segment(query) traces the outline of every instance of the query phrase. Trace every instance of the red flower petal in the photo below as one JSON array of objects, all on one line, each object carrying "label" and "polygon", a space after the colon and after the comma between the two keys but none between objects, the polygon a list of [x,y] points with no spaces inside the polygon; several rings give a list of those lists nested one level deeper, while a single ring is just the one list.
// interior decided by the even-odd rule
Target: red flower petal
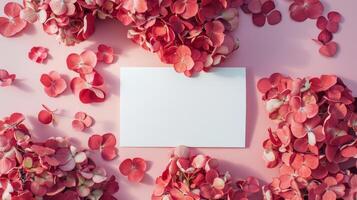
[{"label": "red flower petal", "polygon": [[99,150],[101,146],[103,141],[103,137],[99,135],[93,135],[89,138],[88,143],[88,147],[92,150]]},{"label": "red flower petal", "polygon": [[324,200],[336,200],[337,198],[337,196],[335,192],[327,190],[323,195],[322,198]]},{"label": "red flower petal", "polygon": [[41,63],[45,62],[48,56],[48,49],[44,47],[39,46],[35,46],[34,48],[33,46],[28,54],[29,59],[30,59],[35,62],[37,63]]},{"label": "red flower petal", "polygon": [[324,10],[324,6],[323,5],[320,1],[321,0],[309,0],[305,1],[309,4],[306,8],[306,11],[308,18],[312,19],[316,19],[320,16],[321,16]]},{"label": "red flower petal", "polygon": [[176,71],[180,73],[190,69],[194,66],[194,62],[191,56],[191,52],[190,48],[184,45],[180,45],[176,50],[176,52],[174,56],[174,67]]},{"label": "red flower petal", "polygon": [[298,175],[299,175],[304,178],[306,178],[310,177],[312,172],[311,173],[311,169],[303,165],[302,167],[301,165],[301,167],[297,169],[298,173]]},{"label": "red flower petal", "polygon": [[42,74],[40,79],[41,83],[45,86],[44,90],[48,96],[52,97],[56,97],[61,94],[65,91],[67,87],[67,83],[66,82],[57,71],[52,71],[48,74]]},{"label": "red flower petal", "polygon": [[277,10],[272,11],[267,17],[267,20],[270,25],[275,25],[281,22],[282,19],[281,12]]},{"label": "red flower petal", "polygon": [[195,16],[198,12],[199,6],[198,8],[197,0],[189,0],[185,1],[181,0],[174,1],[171,7],[171,11],[176,14],[180,14],[184,19],[188,19]]},{"label": "red flower petal", "polygon": [[75,71],[79,73],[87,74],[92,72],[94,67],[95,67],[97,62],[97,58],[96,54],[92,51],[88,50],[86,50],[79,55],[74,53],[68,55],[66,62],[69,69]]},{"label": "red flower petal", "polygon": [[224,31],[225,29],[223,23],[217,20],[214,21],[206,23],[204,27],[206,31],[207,36],[209,37],[213,44],[211,44],[215,47],[217,47],[221,46],[224,41],[224,35],[225,37]]},{"label": "red flower petal", "polygon": [[319,16],[316,22],[316,26],[321,30],[323,30],[327,27],[328,21],[324,16],[320,16],[320,18]]},{"label": "red flower petal", "polygon": [[357,148],[356,146],[348,145],[344,147],[341,150],[341,154],[343,157],[350,158],[355,157],[357,154]]},{"label": "red flower petal", "polygon": [[75,118],[72,122],[72,126],[74,129],[78,131],[82,131],[87,128],[91,127],[93,123],[93,119],[90,116],[83,112],[78,112],[75,114]]},{"label": "red flower petal", "polygon": [[305,165],[309,167],[311,169],[315,169],[317,168],[319,164],[319,160],[317,156],[312,155],[308,154],[307,154],[305,155],[304,156],[304,161]]},{"label": "red flower petal", "polygon": [[82,121],[87,128],[91,127],[93,123],[93,118],[88,115],[87,115],[85,119]]},{"label": "red flower petal", "polygon": [[79,94],[81,90],[85,89],[87,86],[87,84],[85,80],[79,77],[76,77],[72,79],[70,85],[71,89],[75,94]]},{"label": "red flower petal", "polygon": [[102,158],[105,160],[110,161],[114,159],[118,156],[118,149],[115,147],[109,146],[111,147],[104,147],[101,152]]},{"label": "red flower petal", "polygon": [[333,75],[321,75],[320,79],[321,81],[321,86],[323,91],[327,90],[337,83],[337,76]]},{"label": "red flower petal", "polygon": [[83,131],[85,128],[85,126],[83,122],[79,120],[73,120],[72,122],[72,126],[74,130],[79,131]]},{"label": "red flower petal", "polygon": [[138,183],[142,181],[145,175],[146,174],[142,171],[137,169],[133,169],[129,174],[128,176],[128,180],[132,182]]},{"label": "red flower petal", "polygon": [[269,91],[272,87],[272,85],[270,81],[271,80],[267,78],[263,78],[259,80],[257,84],[257,87],[259,91],[260,92],[264,94]]},{"label": "red flower petal", "polygon": [[86,104],[91,103],[93,103],[104,102],[105,100],[106,95],[105,95],[104,91],[101,90],[96,88],[92,88],[90,89],[84,89],[80,91],[79,95],[81,102]]},{"label": "red flower petal", "polygon": [[102,61],[107,64],[111,64],[113,62],[114,58],[114,51],[112,47],[107,46],[103,44],[101,44],[98,46],[98,50],[97,55],[98,61]]},{"label": "red flower petal", "polygon": [[290,13],[290,17],[294,20],[298,22],[300,22],[305,21],[308,17],[304,8],[304,7],[301,6],[295,3],[294,3],[289,7]]},{"label": "red flower petal", "polygon": [[331,41],[331,42],[328,43],[320,47],[319,52],[321,54],[327,57],[332,57],[336,55],[338,46],[336,42]]},{"label": "red flower petal", "polygon": [[52,83],[52,81],[51,77],[47,74],[42,74],[40,80],[42,84],[46,87],[50,87]]},{"label": "red flower petal", "polygon": [[3,87],[10,86],[14,80],[15,80],[16,76],[15,74],[9,74],[7,70],[1,69],[0,70],[0,87]]},{"label": "red flower petal", "polygon": [[102,146],[105,147],[111,147],[116,145],[116,137],[111,133],[107,133],[102,136],[103,138]]},{"label": "red flower petal", "polygon": [[90,66],[95,67],[96,63],[97,63],[97,59],[96,55],[93,51],[87,50],[83,52],[80,55],[81,59],[83,63],[84,64]]},{"label": "red flower petal", "polygon": [[50,112],[46,110],[41,110],[38,114],[38,119],[41,123],[45,124],[49,124],[53,122],[53,114]]},{"label": "red flower petal", "polygon": [[261,27],[265,25],[266,20],[266,16],[264,14],[260,13],[261,14],[253,14],[252,16],[253,24],[259,27]]},{"label": "red flower petal", "polygon": [[329,12],[327,16],[329,20],[329,21],[337,23],[341,22],[342,17],[340,13],[336,11],[333,11]]},{"label": "red flower petal", "polygon": [[264,3],[263,4],[261,8],[263,13],[266,15],[267,15],[272,11],[275,9],[275,5],[274,1],[269,0]]},{"label": "red flower petal", "polygon": [[102,86],[104,84],[104,80],[102,76],[96,71],[95,70],[91,73],[85,74],[81,74],[81,77],[88,83],[94,86]]},{"label": "red flower petal", "polygon": [[131,171],[132,171],[133,165],[133,161],[130,159],[126,159],[123,161],[122,162],[119,167],[119,171],[123,174],[121,175],[128,176]]},{"label": "red flower petal", "polygon": [[146,12],[148,8],[147,1],[145,0],[125,0],[123,6],[126,9],[133,12],[133,13],[138,12],[138,13],[142,13]]},{"label": "red flower petal", "polygon": [[83,27],[81,31],[79,32],[79,36],[82,40],[86,40],[87,39],[94,33],[95,29],[95,24],[94,26],[95,21],[95,17],[91,14],[88,14],[84,16],[83,23]]},{"label": "red flower petal", "polygon": [[144,172],[147,170],[147,165],[145,160],[141,158],[134,158],[133,160],[133,164],[134,168]]},{"label": "red flower petal", "polygon": [[[30,23],[34,23],[39,19],[40,15],[44,15],[43,14],[43,12],[40,13],[42,14],[38,14],[34,9],[29,7],[26,7],[22,10],[21,10],[20,14],[20,18],[25,20]],[[40,22],[44,22],[44,20],[42,19],[43,21]],[[40,16],[42,17],[44,16]],[[46,14],[47,16],[47,13]]]},{"label": "red flower petal", "polygon": [[327,30],[323,30],[323,32],[322,30],[318,36],[318,40],[322,43],[325,44],[329,42],[333,39],[333,36],[331,32]]},{"label": "red flower petal", "polygon": [[254,14],[261,13],[262,9],[261,1],[259,0],[251,0],[250,2],[249,0],[248,7],[249,11]]},{"label": "red flower petal", "polygon": [[19,4],[15,2],[9,2],[5,5],[4,10],[4,12],[7,16],[11,17],[15,18],[13,17],[17,17],[19,16],[22,9],[22,6]]},{"label": "red flower petal", "polygon": [[21,9],[22,9],[21,5],[17,3],[13,2],[10,2],[5,5],[4,9],[4,13],[11,18],[11,20],[7,18],[3,17],[0,17],[0,34],[1,34],[6,37],[10,37],[15,35],[20,32],[26,27],[27,23],[27,22],[19,17]]},{"label": "red flower petal", "polygon": [[327,30],[333,33],[334,33],[338,32],[339,28],[339,23],[338,23],[331,21],[327,24],[326,28]]}]

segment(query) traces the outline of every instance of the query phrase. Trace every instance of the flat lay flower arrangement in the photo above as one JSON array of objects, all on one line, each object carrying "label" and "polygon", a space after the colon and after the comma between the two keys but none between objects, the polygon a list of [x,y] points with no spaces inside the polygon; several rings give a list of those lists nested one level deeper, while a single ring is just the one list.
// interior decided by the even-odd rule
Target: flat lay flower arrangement
[{"label": "flat lay flower arrangement", "polygon": [[[295,79],[278,74],[274,74],[269,77],[261,79],[257,84],[270,119],[277,123],[277,128],[267,130],[268,139],[263,142],[263,156],[267,163],[267,168],[279,168],[280,175],[264,186],[256,178],[249,176],[244,179],[233,177],[227,172],[220,171],[218,160],[202,154],[193,155],[187,147],[181,146],[175,149],[166,167],[160,176],[156,178],[151,200],[184,200],[215,199],[236,200],[251,199],[254,193],[262,192],[266,200],[285,199],[297,200],[301,199],[322,200],[345,199],[355,200],[357,196],[357,135],[357,123],[356,102],[351,90],[345,86],[341,79],[333,75]],[[233,31],[238,27],[240,10],[251,16],[253,25],[259,26],[279,24],[283,17],[277,8],[275,0],[61,0],[24,0],[22,5],[12,2],[7,3],[4,8],[4,16],[0,18],[0,34],[6,37],[12,37],[25,30],[31,23],[41,23],[44,31],[48,34],[53,35],[65,45],[73,45],[86,40],[95,32],[95,20],[116,19],[130,27],[126,36],[143,48],[157,54],[161,61],[172,65],[175,71],[190,77],[202,71],[209,71],[228,57],[239,47],[238,39],[232,36]],[[43,141],[35,141],[24,123],[25,119],[22,113],[14,113],[0,121],[0,195],[4,200],[11,199],[117,199],[113,196],[119,189],[118,181],[91,158],[91,154],[100,154],[104,161],[114,162],[119,155],[116,135],[111,133],[92,134],[88,140],[87,148],[79,149],[68,138],[51,137]],[[87,49],[69,54],[66,59],[67,70],[77,75],[68,82],[63,75],[51,69],[37,78],[45,95],[54,98],[60,97],[68,88],[84,104],[100,103],[106,101],[108,90],[104,78],[96,69],[97,63],[112,64],[116,55],[113,48],[104,44],[99,44],[96,51]],[[320,33],[314,41],[319,45],[319,52],[326,57],[336,56],[338,45],[333,39],[333,34],[338,32],[342,17],[338,11],[331,11],[324,15],[324,4],[319,0],[292,0],[289,8],[290,18],[295,21],[315,20]],[[148,168],[146,160],[140,157],[124,159],[118,166],[117,170],[131,182],[138,183],[142,182]],[[79,111],[73,116],[72,125],[74,131],[84,131],[95,125],[95,119],[83,111]],[[50,49],[35,44],[28,52],[27,58],[40,65],[45,65],[51,53]],[[56,124],[57,110],[42,104],[42,109],[36,114],[39,122],[45,125]],[[10,87],[16,80],[16,75],[5,69],[0,69],[0,87]]]},{"label": "flat lay flower arrangement", "polygon": [[[163,63],[172,64],[176,71],[190,77],[202,71],[209,71],[211,67],[219,64],[234,51],[239,47],[238,38],[234,38],[231,33],[239,26],[240,9],[245,13],[252,16],[252,23],[259,27],[266,25],[277,25],[282,19],[281,12],[276,9],[276,2],[272,0],[166,0],[159,1],[155,0],[24,0],[22,5],[12,2],[5,5],[4,10],[5,16],[0,18],[0,34],[6,37],[12,37],[25,29],[27,25],[37,22],[43,24],[43,31],[51,35],[55,35],[57,39],[66,45],[73,45],[87,39],[95,32],[95,20],[116,19],[130,27],[126,36],[143,48],[157,54]],[[319,52],[323,55],[329,57],[333,56],[337,53],[338,45],[333,39],[333,34],[338,32],[342,16],[336,11],[331,11],[326,16],[322,15],[325,9],[323,3],[319,0],[292,0],[289,9],[291,19],[297,22],[302,22],[308,19],[316,20],[316,27],[322,31],[314,41],[320,46]],[[47,48],[34,47],[29,54],[30,59],[40,63],[46,58]],[[100,55],[99,59],[109,64],[112,60],[110,54],[114,52],[108,47],[99,46],[100,51],[108,52]],[[104,94],[100,94],[100,96],[96,101],[104,99]],[[74,56],[70,59],[79,58]]]},{"label": "flat lay flower arrangement", "polygon": [[323,75],[319,77],[292,78],[276,73],[267,78],[263,78],[258,82],[257,86],[262,95],[270,119],[277,123],[277,127],[268,131],[268,138],[263,142],[264,156],[268,168],[279,168],[279,177],[274,178],[271,183],[262,188],[266,199],[310,199],[314,200],[345,199],[352,200],[357,198],[357,189],[356,185],[357,175],[357,109],[356,98],[352,96],[352,91],[335,75]]}]

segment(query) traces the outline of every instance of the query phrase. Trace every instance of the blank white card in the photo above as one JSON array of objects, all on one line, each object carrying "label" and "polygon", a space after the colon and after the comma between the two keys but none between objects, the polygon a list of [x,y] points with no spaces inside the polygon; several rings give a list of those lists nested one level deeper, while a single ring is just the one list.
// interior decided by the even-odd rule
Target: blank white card
[{"label": "blank white card", "polygon": [[246,101],[246,78],[245,68],[216,68],[214,72],[206,73],[201,73],[198,77],[188,78],[181,74],[176,73],[173,68],[145,67],[122,67],[120,73],[121,78],[120,93],[120,146],[127,147],[174,147],[180,145],[184,145],[194,147],[245,147]]}]

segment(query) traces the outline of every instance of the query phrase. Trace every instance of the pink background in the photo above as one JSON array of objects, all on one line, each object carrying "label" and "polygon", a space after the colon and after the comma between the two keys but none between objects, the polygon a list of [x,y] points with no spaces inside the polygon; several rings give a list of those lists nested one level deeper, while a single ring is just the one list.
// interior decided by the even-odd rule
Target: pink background
[{"label": "pink background", "polygon": [[[119,75],[121,66],[164,66],[155,55],[145,51],[126,39],[126,28],[114,21],[99,21],[97,25],[97,29],[94,35],[87,41],[73,47],[66,47],[58,43],[55,38],[44,33],[39,25],[30,26],[20,35],[12,39],[0,37],[0,67],[17,74],[18,79],[13,87],[0,88],[0,117],[7,116],[13,112],[21,112],[26,115],[28,124],[36,138],[44,139],[50,136],[70,136],[79,145],[86,147],[87,140],[91,133],[100,133],[113,132],[119,137],[119,88],[120,84]],[[357,34],[356,22],[357,14],[353,8],[357,7],[357,1],[353,0],[336,1],[325,0],[326,8],[340,11],[344,17],[340,32],[334,35],[334,40],[338,42],[341,48],[336,58],[325,58],[319,55],[318,46],[310,39],[318,37],[318,29],[314,26],[315,21],[308,21],[304,23],[296,23],[289,18],[287,10],[289,5],[287,1],[278,1],[278,8],[283,12],[283,22],[275,26],[255,27],[251,22],[250,17],[241,13],[240,27],[236,34],[240,40],[241,47],[222,66],[247,66],[247,149],[215,149],[201,148],[195,150],[221,159],[221,169],[231,171],[233,177],[244,177],[251,175],[258,177],[264,184],[277,174],[277,169],[266,169],[262,157],[262,150],[261,143],[267,136],[266,131],[268,127],[273,125],[268,119],[259,95],[255,86],[259,78],[278,72],[295,77],[325,74],[336,74],[342,78],[351,89],[357,88],[356,38]],[[73,96],[69,88],[59,98],[51,98],[45,95],[39,80],[40,74],[55,70],[65,75],[68,80],[76,75],[68,70],[65,62],[67,55],[73,52],[79,53],[86,49],[96,50],[97,46],[102,43],[113,46],[117,54],[117,61],[111,65],[97,64],[98,71],[103,75],[110,90],[109,97],[105,103],[90,105],[81,104],[78,99]],[[120,148],[119,159],[104,163],[97,154],[93,154],[96,160],[119,178],[120,190],[116,197],[122,200],[149,200],[155,179],[165,167],[172,149],[164,148]],[[131,158],[138,156],[145,158],[150,164],[149,171],[142,184],[131,184],[118,171],[118,164],[125,158]],[[71,121],[76,111],[84,111],[95,118],[96,122],[94,126],[85,133],[76,132],[71,129]],[[42,125],[37,121],[37,114],[41,108],[41,104],[45,104],[54,109],[59,109],[60,113],[55,127]],[[34,63],[27,58],[28,50],[34,46],[43,46],[49,48],[51,56],[46,65]],[[4,6],[6,1],[0,1],[0,8]]]}]

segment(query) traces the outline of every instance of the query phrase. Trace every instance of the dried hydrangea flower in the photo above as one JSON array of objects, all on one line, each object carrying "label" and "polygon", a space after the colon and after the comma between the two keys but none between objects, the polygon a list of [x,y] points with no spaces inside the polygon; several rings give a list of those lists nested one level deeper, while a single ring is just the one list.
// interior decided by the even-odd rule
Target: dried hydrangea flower
[{"label": "dried hydrangea flower", "polygon": [[[352,177],[355,170],[357,151],[357,137],[355,127],[355,118],[357,111],[356,103],[350,89],[335,75],[323,75],[319,77],[293,78],[284,76],[280,74],[274,74],[269,77],[260,79],[257,85],[258,91],[262,93],[262,99],[268,106],[269,118],[277,122],[276,130],[268,129],[269,137],[263,142],[264,156],[268,168],[278,167],[280,175],[267,185],[263,187],[263,193],[266,199],[302,199],[306,196],[310,199],[347,199],[352,196],[346,191],[355,191],[348,182]],[[338,15],[335,20],[339,21]]]}]

